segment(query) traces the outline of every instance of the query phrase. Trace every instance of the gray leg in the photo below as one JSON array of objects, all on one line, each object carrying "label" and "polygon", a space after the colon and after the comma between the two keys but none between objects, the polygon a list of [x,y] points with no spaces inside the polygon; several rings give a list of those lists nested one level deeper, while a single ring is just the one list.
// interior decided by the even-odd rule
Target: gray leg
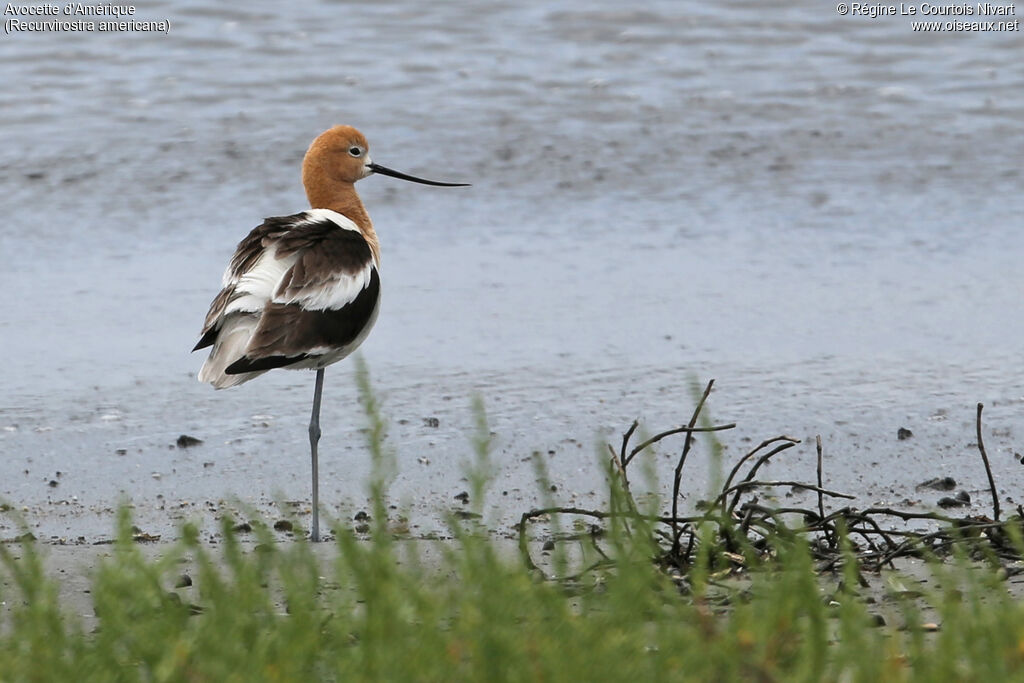
[{"label": "gray leg", "polygon": [[311,541],[320,542],[318,511],[318,452],[317,447],[321,432],[319,424],[319,419],[323,384],[325,371],[321,368],[316,371],[315,388],[311,420],[309,424],[309,435],[311,451],[312,475],[312,523],[310,537]]}]

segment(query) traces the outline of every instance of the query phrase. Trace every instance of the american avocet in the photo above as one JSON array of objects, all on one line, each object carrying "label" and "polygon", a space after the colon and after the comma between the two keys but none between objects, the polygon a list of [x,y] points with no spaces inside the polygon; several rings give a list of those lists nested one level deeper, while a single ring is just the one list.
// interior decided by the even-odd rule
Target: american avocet
[{"label": "american avocet", "polygon": [[309,433],[312,468],[312,541],[319,541],[318,508],[318,464],[319,416],[325,367],[348,356],[365,340],[377,318],[380,298],[379,274],[380,250],[377,236],[353,183],[374,173],[435,186],[466,186],[460,183],[441,183],[408,175],[371,162],[366,138],[352,126],[336,126],[317,136],[307,151],[302,164],[302,179],[311,209],[293,215],[268,218],[240,242],[223,276],[223,287],[210,306],[196,349],[213,347],[197,377],[219,389],[239,385],[275,368],[316,369],[315,387]]}]

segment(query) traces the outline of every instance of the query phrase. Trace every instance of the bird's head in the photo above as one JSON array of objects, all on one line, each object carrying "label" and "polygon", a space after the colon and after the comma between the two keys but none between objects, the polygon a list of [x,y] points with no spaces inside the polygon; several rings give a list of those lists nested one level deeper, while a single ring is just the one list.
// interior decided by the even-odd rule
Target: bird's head
[{"label": "bird's head", "polygon": [[308,188],[310,184],[324,181],[333,182],[353,183],[375,173],[418,183],[439,186],[467,186],[463,183],[447,183],[423,179],[396,171],[372,162],[369,153],[369,145],[362,133],[353,127],[345,125],[337,125],[319,135],[311,144],[305,156],[303,164],[303,179]]}]

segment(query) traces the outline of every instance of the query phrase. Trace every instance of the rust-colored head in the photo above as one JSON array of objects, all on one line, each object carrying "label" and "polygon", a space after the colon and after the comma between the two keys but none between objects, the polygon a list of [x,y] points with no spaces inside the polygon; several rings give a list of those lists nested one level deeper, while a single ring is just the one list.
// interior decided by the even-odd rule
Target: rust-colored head
[{"label": "rust-colored head", "polygon": [[339,125],[331,128],[319,135],[310,145],[303,162],[303,181],[308,193],[312,186],[323,184],[352,183],[371,174],[367,140],[358,130],[351,126]]},{"label": "rust-colored head", "polygon": [[358,202],[353,186],[355,182],[374,173],[423,184],[438,186],[466,186],[462,183],[449,183],[429,180],[406,174],[372,162],[370,158],[366,138],[355,128],[345,125],[337,125],[319,135],[310,146],[303,161],[303,182],[311,205],[315,208],[331,208],[337,210],[337,206],[347,207]]}]

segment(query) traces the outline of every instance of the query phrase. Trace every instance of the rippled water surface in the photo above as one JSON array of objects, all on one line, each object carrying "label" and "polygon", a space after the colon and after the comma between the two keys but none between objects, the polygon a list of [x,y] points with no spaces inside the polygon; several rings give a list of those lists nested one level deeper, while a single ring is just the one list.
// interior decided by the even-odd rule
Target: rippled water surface
[{"label": "rippled water surface", "polygon": [[[393,493],[410,510],[414,530],[429,531],[463,488],[461,466],[470,457],[471,396],[483,396],[496,440],[492,522],[502,529],[537,500],[531,456],[545,458],[561,502],[595,503],[600,486],[594,444],[617,436],[638,415],[652,432],[687,419],[694,381],[718,380],[709,408],[714,419],[740,423],[724,440],[730,457],[779,432],[809,440],[770,474],[811,476],[815,433],[825,439],[829,482],[868,503],[935,504],[914,485],[933,476],[953,475],[985,513],[987,496],[974,445],[974,405],[986,403],[987,444],[1003,497],[1021,498],[1024,404],[1021,362],[1024,235],[1024,72],[1021,33],[913,33],[905,17],[840,17],[827,3],[649,2],[636,9],[614,2],[396,2],[368,4],[256,2],[230,9],[185,1],[138,4],[137,19],[169,19],[169,34],[23,33],[0,38],[6,85],[0,95],[4,315],[0,319],[0,496],[25,507],[38,535],[75,538],[109,534],[111,507],[130,496],[142,527],[167,534],[180,516],[204,518],[237,500],[270,513],[274,500],[309,501],[306,430],[313,375],[279,372],[232,391],[215,392],[193,379],[202,359],[188,353],[234,244],[264,217],[305,208],[297,167],[309,140],[332,123],[351,123],[368,134],[376,161],[413,173],[474,183],[472,188],[443,190],[372,177],[359,185],[383,244],[384,308],[364,351],[389,419],[399,472]],[[342,518],[363,506],[367,462],[350,363],[327,372],[320,498]],[[704,493],[705,464],[694,461],[688,501]],[[173,447],[182,432],[205,439],[196,449]],[[915,435],[897,442],[899,426]]]}]

